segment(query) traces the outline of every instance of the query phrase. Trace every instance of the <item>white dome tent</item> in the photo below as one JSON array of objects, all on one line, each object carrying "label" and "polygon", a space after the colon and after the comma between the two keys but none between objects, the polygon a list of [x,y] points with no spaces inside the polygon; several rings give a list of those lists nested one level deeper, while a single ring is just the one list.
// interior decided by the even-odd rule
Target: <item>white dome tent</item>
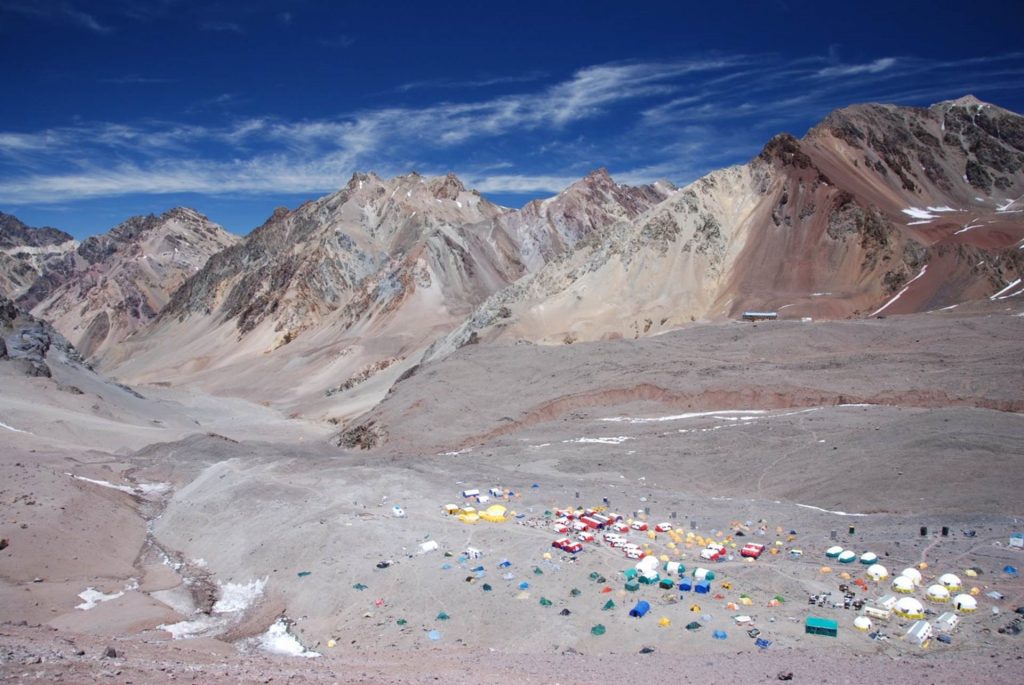
[{"label": "white dome tent", "polygon": [[974,612],[977,608],[977,602],[975,598],[968,594],[958,594],[953,600],[953,605],[956,610],[963,613],[969,613]]},{"label": "white dome tent", "polygon": [[829,558],[836,558],[845,550],[839,545],[830,547],[826,551],[826,556]]},{"label": "white dome tent", "polygon": [[889,574],[887,568],[880,564],[872,564],[866,571],[867,575],[873,580],[877,582],[888,578]]},{"label": "white dome tent", "polygon": [[914,586],[920,586],[922,583],[922,575],[918,569],[913,567],[909,567],[901,571],[900,575],[909,578],[912,582]]},{"label": "white dome tent", "polygon": [[870,552],[866,552],[860,556],[860,563],[869,566],[877,563],[878,559],[877,554]]},{"label": "white dome tent", "polygon": [[844,550],[838,557],[838,562],[845,564],[853,563],[857,557],[856,553],[850,550]]},{"label": "white dome tent", "polygon": [[949,601],[950,597],[949,591],[943,586],[938,584],[934,584],[927,589],[927,598],[931,601],[937,603],[944,603]]},{"label": "white dome tent", "polygon": [[924,618],[924,607],[921,602],[914,598],[910,597],[904,597],[897,601],[892,611],[902,617],[912,619],[920,619]]},{"label": "white dome tent", "polygon": [[865,632],[871,629],[873,624],[871,620],[866,616],[859,616],[854,619],[854,627],[860,631]]},{"label": "white dome tent", "polygon": [[950,573],[946,573],[939,577],[938,582],[948,590],[951,592],[956,592],[962,589],[962,583],[960,578],[954,574]]},{"label": "white dome tent", "polygon": [[912,580],[905,576],[899,576],[892,580],[892,589],[896,592],[903,594],[911,594],[914,590],[914,585]]}]

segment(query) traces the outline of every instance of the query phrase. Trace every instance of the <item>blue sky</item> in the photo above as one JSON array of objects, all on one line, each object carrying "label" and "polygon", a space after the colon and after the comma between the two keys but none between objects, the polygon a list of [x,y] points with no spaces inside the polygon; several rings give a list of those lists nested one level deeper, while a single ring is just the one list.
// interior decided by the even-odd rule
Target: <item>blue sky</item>
[{"label": "blue sky", "polygon": [[717,167],[749,160],[779,130],[801,135],[834,108],[865,101],[924,105],[969,93],[1017,112],[1024,112],[1024,2],[737,2],[729,3],[560,1],[388,2],[114,0],[0,0],[0,208],[34,225],[54,225],[81,237],[106,230],[130,215],[190,205],[238,234],[264,222],[275,206],[294,206],[342,187],[353,172],[442,174],[452,170],[495,202],[515,206],[556,192],[596,167],[606,166],[619,182],[641,183],[663,178],[682,185]]}]

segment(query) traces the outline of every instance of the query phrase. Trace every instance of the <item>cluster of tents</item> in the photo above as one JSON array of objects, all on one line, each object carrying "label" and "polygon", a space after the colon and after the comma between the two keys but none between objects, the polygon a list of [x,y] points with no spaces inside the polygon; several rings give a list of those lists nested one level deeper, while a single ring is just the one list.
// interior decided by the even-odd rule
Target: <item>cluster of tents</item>
[{"label": "cluster of tents", "polygon": [[444,507],[446,513],[451,516],[455,516],[463,523],[470,524],[474,524],[482,520],[494,523],[501,523],[516,516],[516,512],[511,512],[504,505],[498,504],[492,504],[482,511],[470,506],[461,506],[453,504],[449,504]]}]

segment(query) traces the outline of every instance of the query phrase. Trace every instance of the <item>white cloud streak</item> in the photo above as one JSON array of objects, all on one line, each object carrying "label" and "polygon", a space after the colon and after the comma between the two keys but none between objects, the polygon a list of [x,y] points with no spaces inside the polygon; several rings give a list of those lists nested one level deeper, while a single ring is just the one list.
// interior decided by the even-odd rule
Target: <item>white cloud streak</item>
[{"label": "white cloud streak", "polygon": [[[358,111],[321,119],[287,120],[271,117],[225,118],[216,126],[162,121],[104,122],[30,131],[0,131],[0,203],[18,206],[137,194],[312,194],[335,190],[356,170],[403,173],[413,168],[443,172],[453,167],[484,193],[554,193],[594,167],[607,166],[625,182],[642,183],[664,178],[676,183],[689,181],[710,169],[754,156],[767,137],[795,121],[813,124],[834,107],[900,92],[915,99],[924,73],[938,100],[984,88],[1020,89],[1008,75],[1024,69],[1024,54],[945,62],[888,57],[857,65],[827,65],[825,58],[786,61],[741,55],[676,61],[611,63],[586,67],[553,84],[489,98],[438,102],[423,107],[395,106]],[[515,83],[518,76],[489,79],[494,83]]]}]

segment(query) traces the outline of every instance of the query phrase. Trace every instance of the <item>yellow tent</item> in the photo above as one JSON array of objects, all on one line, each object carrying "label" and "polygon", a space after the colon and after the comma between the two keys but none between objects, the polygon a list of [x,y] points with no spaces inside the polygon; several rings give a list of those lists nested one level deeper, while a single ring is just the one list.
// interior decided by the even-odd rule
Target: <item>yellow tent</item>
[{"label": "yellow tent", "polygon": [[821,573],[830,573],[832,572],[832,568],[827,566],[823,566],[819,569]]},{"label": "yellow tent", "polygon": [[667,617],[662,617],[659,621],[659,626],[662,627],[670,627],[671,623],[671,620]]},{"label": "yellow tent", "polygon": [[701,611],[701,607],[699,605],[695,604],[690,607],[690,611],[693,612],[699,612]]},{"label": "yellow tent", "polygon": [[741,605],[748,606],[752,605],[752,599],[748,597],[742,597],[738,600]]},{"label": "yellow tent", "polygon": [[459,515],[459,520],[464,523],[469,524],[474,524],[478,522],[480,518],[476,513],[463,513]]},{"label": "yellow tent", "polygon": [[483,512],[482,512],[479,517],[491,522],[502,522],[506,521],[506,514],[507,508],[499,504],[494,504],[489,507]]}]

